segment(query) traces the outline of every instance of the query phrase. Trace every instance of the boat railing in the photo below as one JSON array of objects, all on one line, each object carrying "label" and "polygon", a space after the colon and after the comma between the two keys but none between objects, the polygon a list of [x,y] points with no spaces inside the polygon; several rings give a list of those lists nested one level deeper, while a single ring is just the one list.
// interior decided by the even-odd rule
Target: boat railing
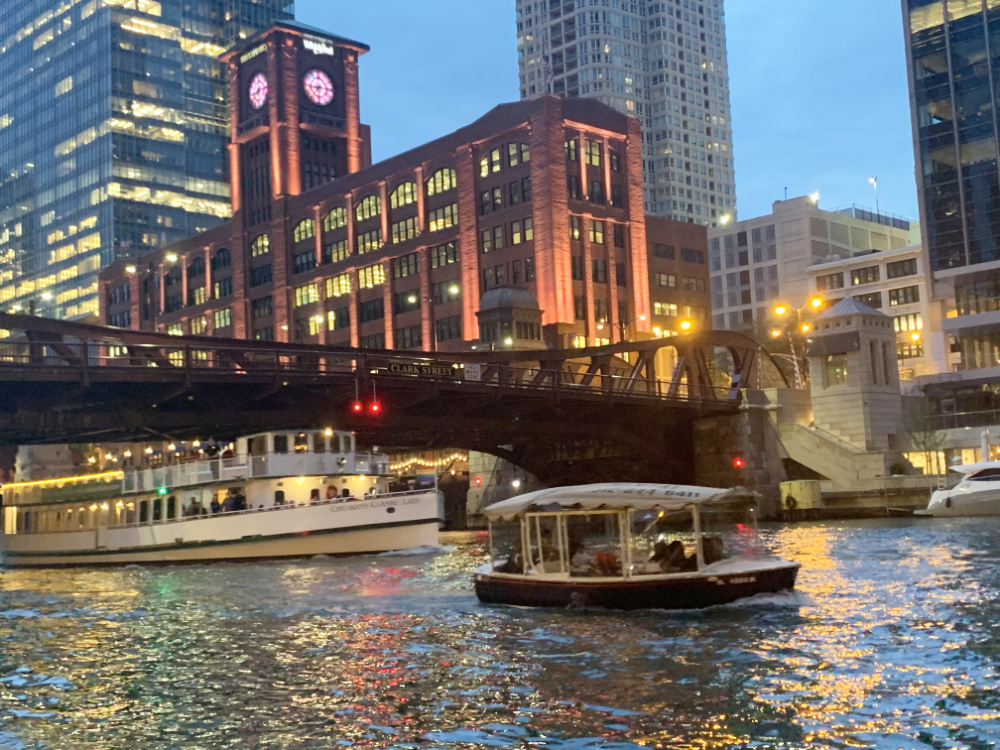
[{"label": "boat railing", "polygon": [[426,494],[435,491],[431,488],[392,493],[383,493],[358,497],[339,497],[308,502],[309,503],[275,505],[242,510],[184,516],[183,512],[175,517],[139,522],[137,511],[130,511],[136,515],[136,520],[129,523],[111,524],[106,527],[110,530],[132,528],[142,526],[157,526],[188,522],[194,522],[222,518],[230,518],[285,511],[301,510],[307,508],[330,505],[340,505],[363,502],[375,499],[384,500],[391,500],[396,498]]},{"label": "boat railing", "polygon": [[223,457],[126,472],[123,479],[123,494],[154,492],[162,488],[177,488],[217,482],[293,476],[364,475],[388,475],[389,458],[385,454],[369,453],[328,453],[302,452],[284,454],[276,453],[254,456]]}]

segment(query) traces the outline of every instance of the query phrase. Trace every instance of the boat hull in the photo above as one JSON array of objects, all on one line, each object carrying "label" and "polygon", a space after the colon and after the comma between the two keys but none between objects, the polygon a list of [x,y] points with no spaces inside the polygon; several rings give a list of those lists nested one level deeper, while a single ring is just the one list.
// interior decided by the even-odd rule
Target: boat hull
[{"label": "boat hull", "polygon": [[793,589],[799,568],[797,562],[760,570],[647,580],[639,578],[595,581],[589,582],[583,579],[556,580],[485,574],[477,574],[474,583],[477,596],[482,603],[522,606],[559,608],[594,607],[619,610],[654,609],[695,609],[728,603],[761,594],[776,593]]},{"label": "boat hull", "polygon": [[945,492],[935,492],[927,508],[922,510],[915,511],[915,515],[937,517],[1000,517],[1000,487],[993,488],[976,491],[961,490]]},{"label": "boat hull", "polygon": [[75,532],[0,535],[0,564],[4,567],[62,567],[137,564],[192,563],[214,561],[234,561],[385,552],[437,545],[440,525],[436,492],[411,495],[379,496],[351,502],[330,501],[294,507],[284,507],[124,527],[103,527]]}]

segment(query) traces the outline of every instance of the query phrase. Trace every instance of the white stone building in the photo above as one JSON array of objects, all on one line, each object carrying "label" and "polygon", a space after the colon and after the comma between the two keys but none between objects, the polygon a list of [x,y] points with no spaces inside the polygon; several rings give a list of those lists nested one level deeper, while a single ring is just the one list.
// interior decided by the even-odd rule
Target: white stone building
[{"label": "white stone building", "polygon": [[819,263],[851,258],[859,252],[896,250],[915,243],[911,238],[911,224],[907,220],[854,207],[837,212],[821,210],[815,197],[805,196],[773,203],[770,214],[709,229],[709,256],[712,299],[713,327],[718,330],[736,330],[756,322],[768,324],[774,306],[780,303],[797,309],[805,306],[812,292],[808,268]]},{"label": "white stone building", "polygon": [[572,98],[596,98],[642,121],[645,207],[647,213],[710,226],[736,218],[736,199],[723,0],[516,0],[521,99],[551,93]]}]

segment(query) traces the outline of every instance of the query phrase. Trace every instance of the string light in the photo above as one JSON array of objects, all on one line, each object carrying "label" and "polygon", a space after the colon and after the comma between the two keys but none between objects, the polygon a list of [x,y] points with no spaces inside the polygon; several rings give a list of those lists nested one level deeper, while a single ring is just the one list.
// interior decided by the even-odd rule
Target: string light
[{"label": "string light", "polygon": [[5,489],[17,489],[34,487],[55,486],[61,486],[65,484],[82,482],[103,481],[108,481],[124,478],[124,472],[120,471],[109,471],[109,472],[53,479],[39,480],[1,485]]},{"label": "string light", "polygon": [[411,468],[415,465],[419,465],[426,468],[436,468],[445,466],[456,461],[468,461],[468,454],[455,453],[448,457],[431,461],[416,457],[390,466],[390,471],[395,472]]}]

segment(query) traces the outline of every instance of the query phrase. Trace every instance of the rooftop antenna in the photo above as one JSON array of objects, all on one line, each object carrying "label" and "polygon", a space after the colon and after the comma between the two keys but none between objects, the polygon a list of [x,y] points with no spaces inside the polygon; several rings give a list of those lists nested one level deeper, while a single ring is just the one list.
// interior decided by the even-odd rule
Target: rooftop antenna
[{"label": "rooftop antenna", "polygon": [[788,189],[786,186],[784,189],[784,198],[787,202]]}]

